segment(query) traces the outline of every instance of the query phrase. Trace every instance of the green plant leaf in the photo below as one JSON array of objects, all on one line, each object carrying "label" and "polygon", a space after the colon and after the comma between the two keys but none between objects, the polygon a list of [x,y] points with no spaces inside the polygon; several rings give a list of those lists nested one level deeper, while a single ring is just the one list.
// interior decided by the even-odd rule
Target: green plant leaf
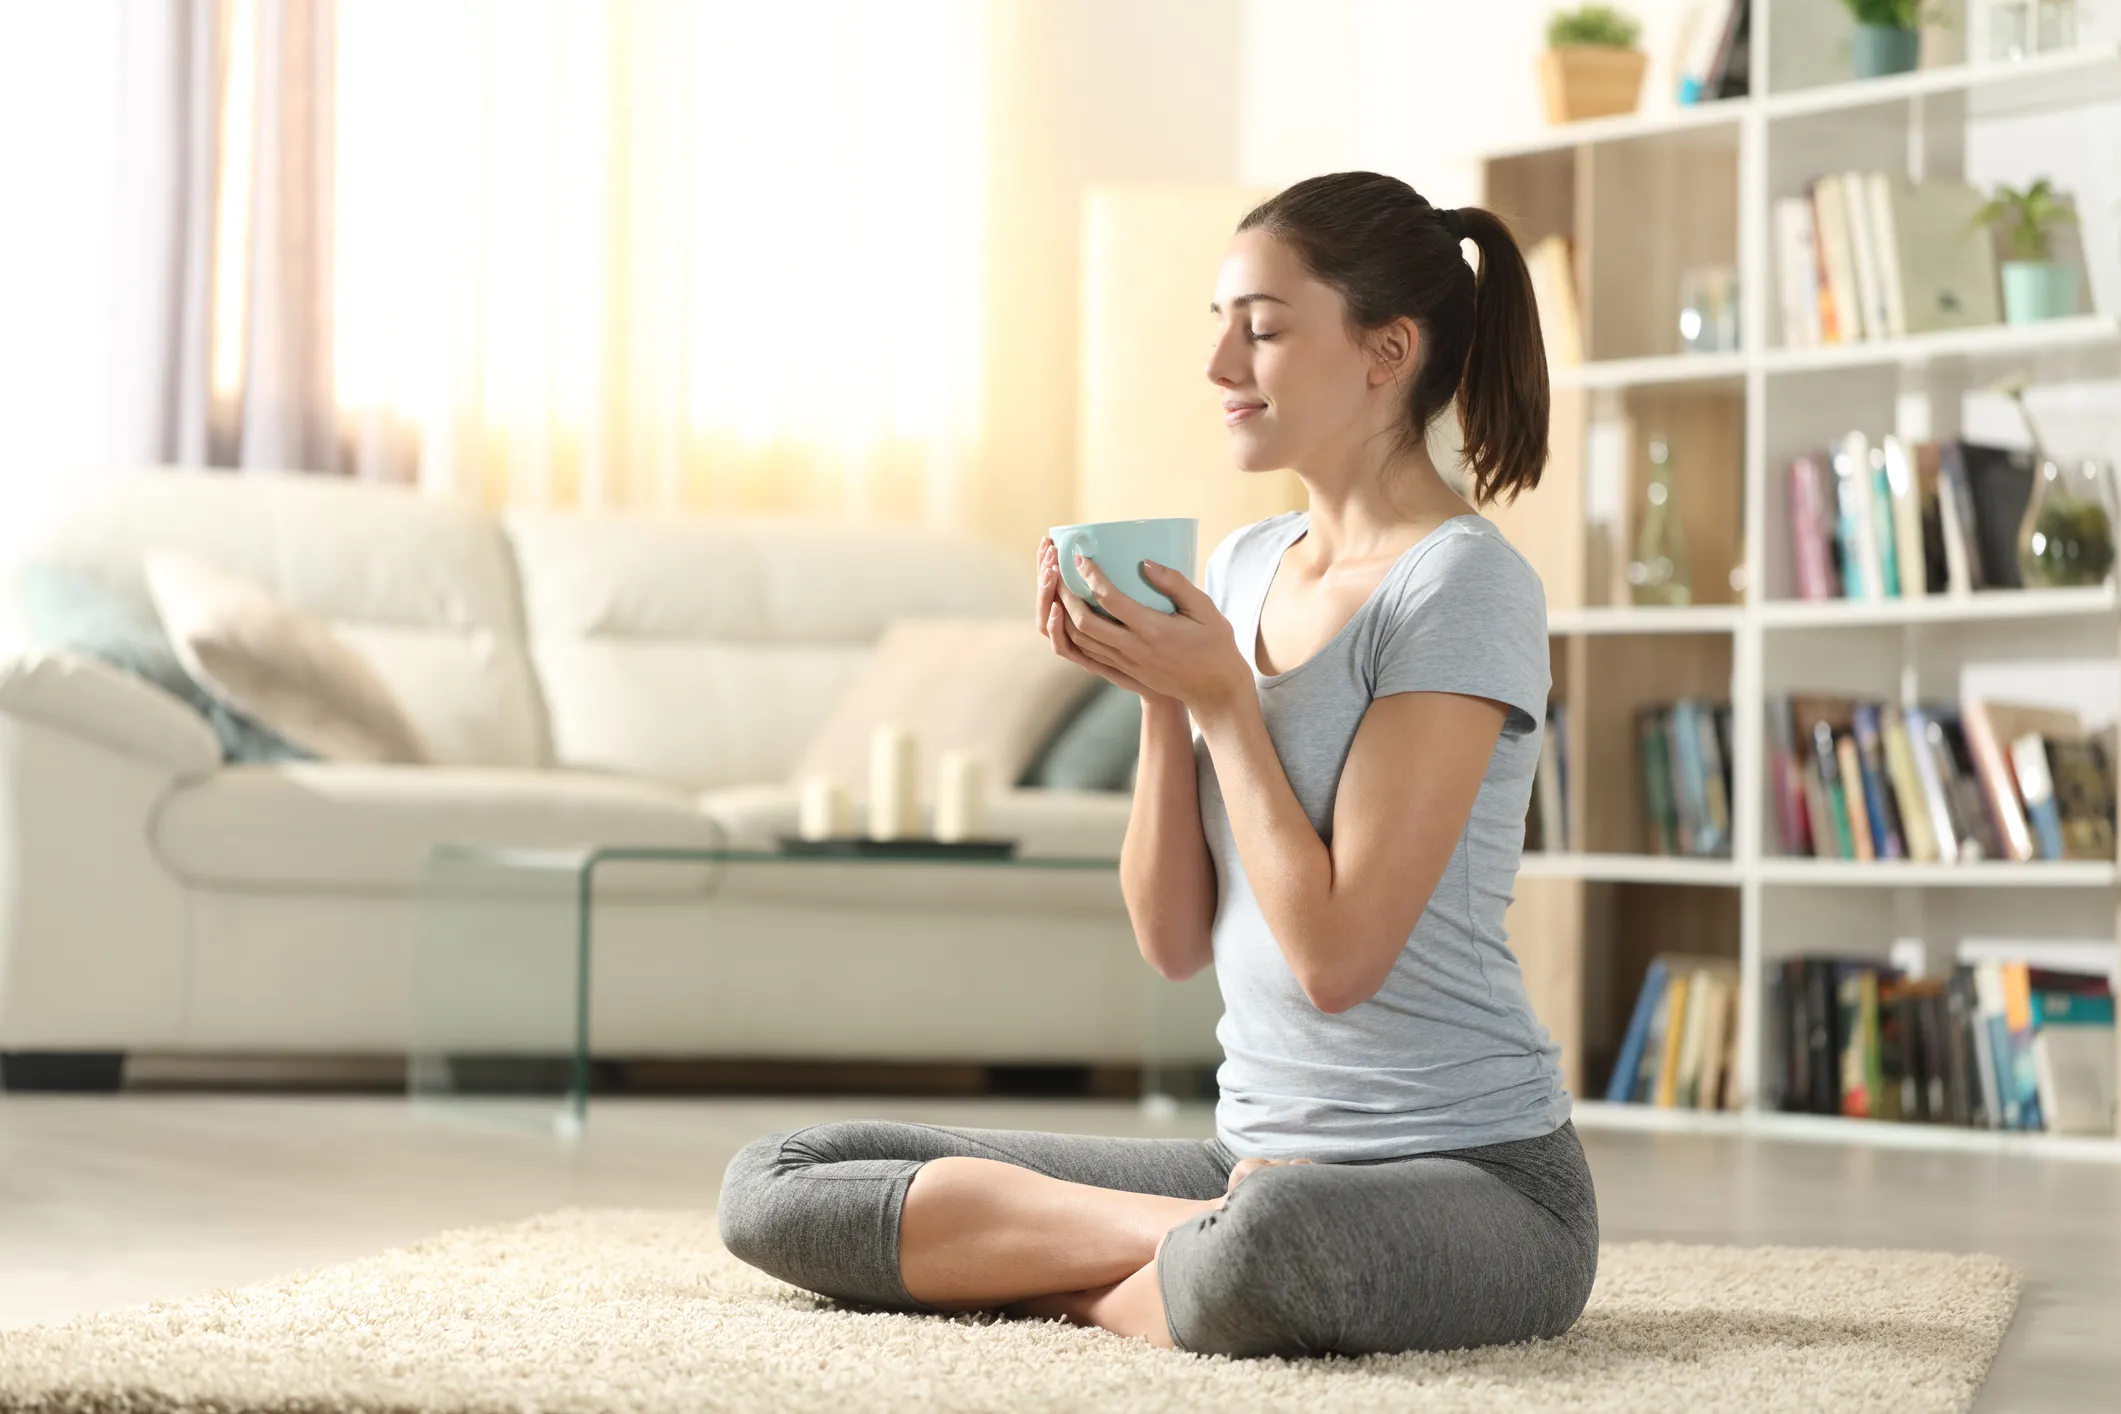
[{"label": "green plant leaf", "polygon": [[1593,47],[1628,49],[1636,46],[1641,30],[1639,20],[1609,4],[1584,4],[1573,11],[1557,11],[1550,18],[1547,29],[1548,46],[1552,48]]}]

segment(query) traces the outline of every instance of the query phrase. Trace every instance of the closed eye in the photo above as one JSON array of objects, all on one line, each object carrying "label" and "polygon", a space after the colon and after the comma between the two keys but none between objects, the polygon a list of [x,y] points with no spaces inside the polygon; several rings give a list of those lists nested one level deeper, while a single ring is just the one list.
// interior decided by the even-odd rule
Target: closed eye
[{"label": "closed eye", "polygon": [[1255,342],[1269,341],[1277,336],[1278,332],[1249,331],[1251,339]]}]

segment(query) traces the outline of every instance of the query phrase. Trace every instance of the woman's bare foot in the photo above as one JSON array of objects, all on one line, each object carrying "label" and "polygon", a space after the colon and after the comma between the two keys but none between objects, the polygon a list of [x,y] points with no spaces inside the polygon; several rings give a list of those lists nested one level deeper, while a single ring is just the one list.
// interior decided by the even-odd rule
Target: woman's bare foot
[{"label": "woman's bare foot", "polygon": [[1226,1197],[1247,1177],[1262,1168],[1271,1166],[1311,1164],[1312,1160],[1305,1158],[1286,1160],[1262,1158],[1246,1158],[1240,1160],[1231,1171],[1226,1189]]}]

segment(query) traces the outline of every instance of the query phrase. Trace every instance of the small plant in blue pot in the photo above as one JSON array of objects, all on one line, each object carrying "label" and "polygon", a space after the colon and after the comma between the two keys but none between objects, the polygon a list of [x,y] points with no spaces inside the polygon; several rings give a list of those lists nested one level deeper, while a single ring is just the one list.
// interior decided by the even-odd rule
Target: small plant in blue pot
[{"label": "small plant in blue pot", "polygon": [[1853,75],[1857,78],[1874,78],[1916,69],[1920,52],[1920,27],[1926,9],[1923,0],[1844,0],[1856,21],[1851,51]]},{"label": "small plant in blue pot", "polygon": [[2077,271],[2073,266],[2054,260],[2053,237],[2056,227],[2076,220],[2071,204],[2043,176],[2021,191],[1999,183],[1989,201],[1975,214],[1975,224],[1985,227],[2002,220],[2009,256],[2001,265],[2006,322],[2020,324],[2076,315],[2078,306]]}]

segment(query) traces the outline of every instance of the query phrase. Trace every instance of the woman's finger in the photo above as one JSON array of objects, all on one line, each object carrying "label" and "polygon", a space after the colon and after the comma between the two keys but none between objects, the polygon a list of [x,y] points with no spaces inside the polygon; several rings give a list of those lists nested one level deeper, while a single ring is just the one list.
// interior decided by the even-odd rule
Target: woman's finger
[{"label": "woman's finger", "polygon": [[1189,617],[1200,618],[1202,608],[1213,610],[1213,601],[1181,572],[1158,562],[1145,560],[1143,564],[1143,576],[1146,581],[1170,598],[1179,612]]},{"label": "woman's finger", "polygon": [[1076,567],[1091,590],[1096,602],[1121,623],[1131,626],[1144,607],[1116,587],[1094,561],[1078,554],[1076,558]]},{"label": "woman's finger", "polygon": [[1123,626],[1098,616],[1088,602],[1075,593],[1063,579],[1059,586],[1058,592],[1078,637],[1109,645],[1128,632]]}]

